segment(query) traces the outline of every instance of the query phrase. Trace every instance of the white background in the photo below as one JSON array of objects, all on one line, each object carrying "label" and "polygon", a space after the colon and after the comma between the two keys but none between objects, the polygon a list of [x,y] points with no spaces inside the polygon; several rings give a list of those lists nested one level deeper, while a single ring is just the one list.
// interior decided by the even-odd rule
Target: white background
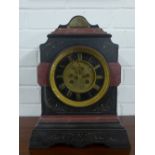
[{"label": "white background", "polygon": [[20,94],[20,116],[33,116],[40,115],[41,111],[40,87],[38,86],[37,81],[36,67],[39,62],[39,45],[45,42],[47,38],[47,34],[54,30],[60,24],[67,24],[72,17],[76,15],[82,15],[86,17],[88,21],[92,24],[97,24],[106,31],[112,34],[112,42],[119,44],[119,61],[122,66],[122,80],[121,84],[118,88],[118,115],[134,115],[134,103],[135,99],[134,95],[135,93],[134,88],[134,74],[135,70],[134,55],[135,57],[134,49],[135,45],[134,44],[134,24],[134,0],[77,0],[20,0],[20,26],[20,45],[20,68],[19,73],[20,81],[20,86],[19,90]]}]

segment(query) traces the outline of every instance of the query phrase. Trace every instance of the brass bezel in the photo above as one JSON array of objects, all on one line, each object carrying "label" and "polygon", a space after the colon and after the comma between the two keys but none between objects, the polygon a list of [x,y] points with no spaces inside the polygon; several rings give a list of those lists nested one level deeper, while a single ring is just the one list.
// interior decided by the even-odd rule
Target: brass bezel
[{"label": "brass bezel", "polygon": [[[100,100],[106,93],[109,87],[110,83],[110,74],[108,65],[103,55],[99,53],[96,49],[85,46],[80,46],[80,45],[78,46],[73,46],[63,50],[63,52],[62,50],[55,59],[51,66],[49,79],[51,88],[52,90],[59,100],[61,100],[64,104],[75,107],[85,107],[93,104]],[[96,58],[100,63],[104,71],[104,73],[105,77],[104,82],[99,92],[93,97],[87,100],[81,101],[75,101],[70,99],[66,97],[61,93],[57,87],[56,83],[55,82],[55,71],[57,66],[62,59],[68,55],[69,55],[75,52],[74,51],[82,52],[87,53],[88,53]]]}]

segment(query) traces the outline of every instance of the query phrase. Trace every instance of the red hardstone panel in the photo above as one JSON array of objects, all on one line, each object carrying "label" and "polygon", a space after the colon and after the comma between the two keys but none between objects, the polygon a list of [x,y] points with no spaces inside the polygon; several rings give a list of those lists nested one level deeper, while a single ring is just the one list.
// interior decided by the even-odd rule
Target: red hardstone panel
[{"label": "red hardstone panel", "polygon": [[39,64],[37,69],[38,75],[38,84],[41,86],[45,86],[49,85],[49,81],[48,83],[49,79],[48,81],[49,76],[49,72],[51,64],[49,63],[43,63]]},{"label": "red hardstone panel", "polygon": [[47,116],[43,115],[45,116],[40,117],[40,121],[43,122],[53,122],[51,123],[58,122],[56,123],[61,122],[69,123],[74,122],[118,122],[118,117],[114,115],[53,115]]},{"label": "red hardstone panel", "polygon": [[109,64],[110,74],[110,86],[118,86],[120,84],[121,80],[121,67],[119,63],[109,63],[108,66]]}]

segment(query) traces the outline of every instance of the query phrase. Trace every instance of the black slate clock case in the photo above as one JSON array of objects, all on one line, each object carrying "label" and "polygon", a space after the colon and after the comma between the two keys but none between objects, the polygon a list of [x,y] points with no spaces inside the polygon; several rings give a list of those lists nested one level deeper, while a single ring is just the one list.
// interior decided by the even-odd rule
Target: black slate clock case
[{"label": "black slate clock case", "polygon": [[[108,147],[121,148],[130,148],[126,130],[121,125],[117,117],[117,86],[113,86],[109,88],[105,96],[98,102],[90,106],[86,107],[72,107],[62,103],[54,94],[49,86],[41,86],[41,96],[42,112],[40,120],[32,132],[32,135],[30,141],[30,148],[45,148],[53,146],[57,144],[63,144],[70,145],[76,147],[85,147],[91,144],[101,144]],[[94,48],[100,52],[105,58],[108,63],[118,63],[118,45],[113,43],[111,40],[111,35],[103,31],[103,33],[93,33],[95,34],[87,33],[81,33],[80,30],[83,29],[99,29],[98,25],[93,26],[89,24],[89,28],[77,27],[72,27],[68,28],[69,23],[66,25],[60,25],[57,30],[66,29],[67,33],[63,34],[59,33],[52,33],[48,35],[48,39],[45,43],[40,45],[40,63],[52,63],[61,50],[77,45],[86,46]],[[66,116],[77,117],[88,117],[87,121],[79,121],[77,122],[71,119],[63,121]],[[103,119],[96,119],[96,121],[92,122],[88,119],[90,115],[90,119],[94,117],[102,117]],[[72,29],[81,29],[75,34],[69,31]],[[51,117],[58,118],[63,117],[64,119],[55,120]],[[104,116],[106,119],[110,121],[104,121]],[[76,18],[75,16],[71,21]],[[82,16],[77,18],[83,18]]]},{"label": "black slate clock case", "polygon": [[[78,37],[73,35],[69,36],[54,36],[51,34],[52,35],[48,35],[48,41],[40,46],[41,54],[41,62],[47,62],[51,63],[59,53],[61,51],[64,49],[77,45],[82,45],[94,48],[101,52],[104,56],[108,63],[109,62],[117,62],[118,56],[118,45],[112,43],[111,40],[111,35],[107,34],[102,36],[98,35],[94,36],[87,36]],[[116,104],[117,88],[115,87],[110,87],[105,97],[103,98],[97,103],[93,105],[88,107],[78,108],[68,106],[64,104],[56,98],[56,97],[52,92],[50,86],[48,87],[42,87],[41,91],[42,93],[42,113],[43,115],[54,114],[116,114]],[[52,98],[52,100],[48,101],[47,102],[47,98]],[[47,106],[51,103],[51,107]]]}]

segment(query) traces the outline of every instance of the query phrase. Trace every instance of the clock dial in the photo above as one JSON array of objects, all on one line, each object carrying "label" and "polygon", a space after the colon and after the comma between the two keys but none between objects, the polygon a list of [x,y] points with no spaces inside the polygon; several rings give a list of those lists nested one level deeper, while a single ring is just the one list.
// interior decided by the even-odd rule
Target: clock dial
[{"label": "clock dial", "polygon": [[50,84],[53,91],[56,96],[64,103],[71,106],[78,107],[83,107],[88,106],[95,103],[104,96],[109,86],[109,69],[107,64],[103,56],[96,50],[95,49],[83,46],[74,46],[63,51],[57,56],[51,67],[50,74]]}]

